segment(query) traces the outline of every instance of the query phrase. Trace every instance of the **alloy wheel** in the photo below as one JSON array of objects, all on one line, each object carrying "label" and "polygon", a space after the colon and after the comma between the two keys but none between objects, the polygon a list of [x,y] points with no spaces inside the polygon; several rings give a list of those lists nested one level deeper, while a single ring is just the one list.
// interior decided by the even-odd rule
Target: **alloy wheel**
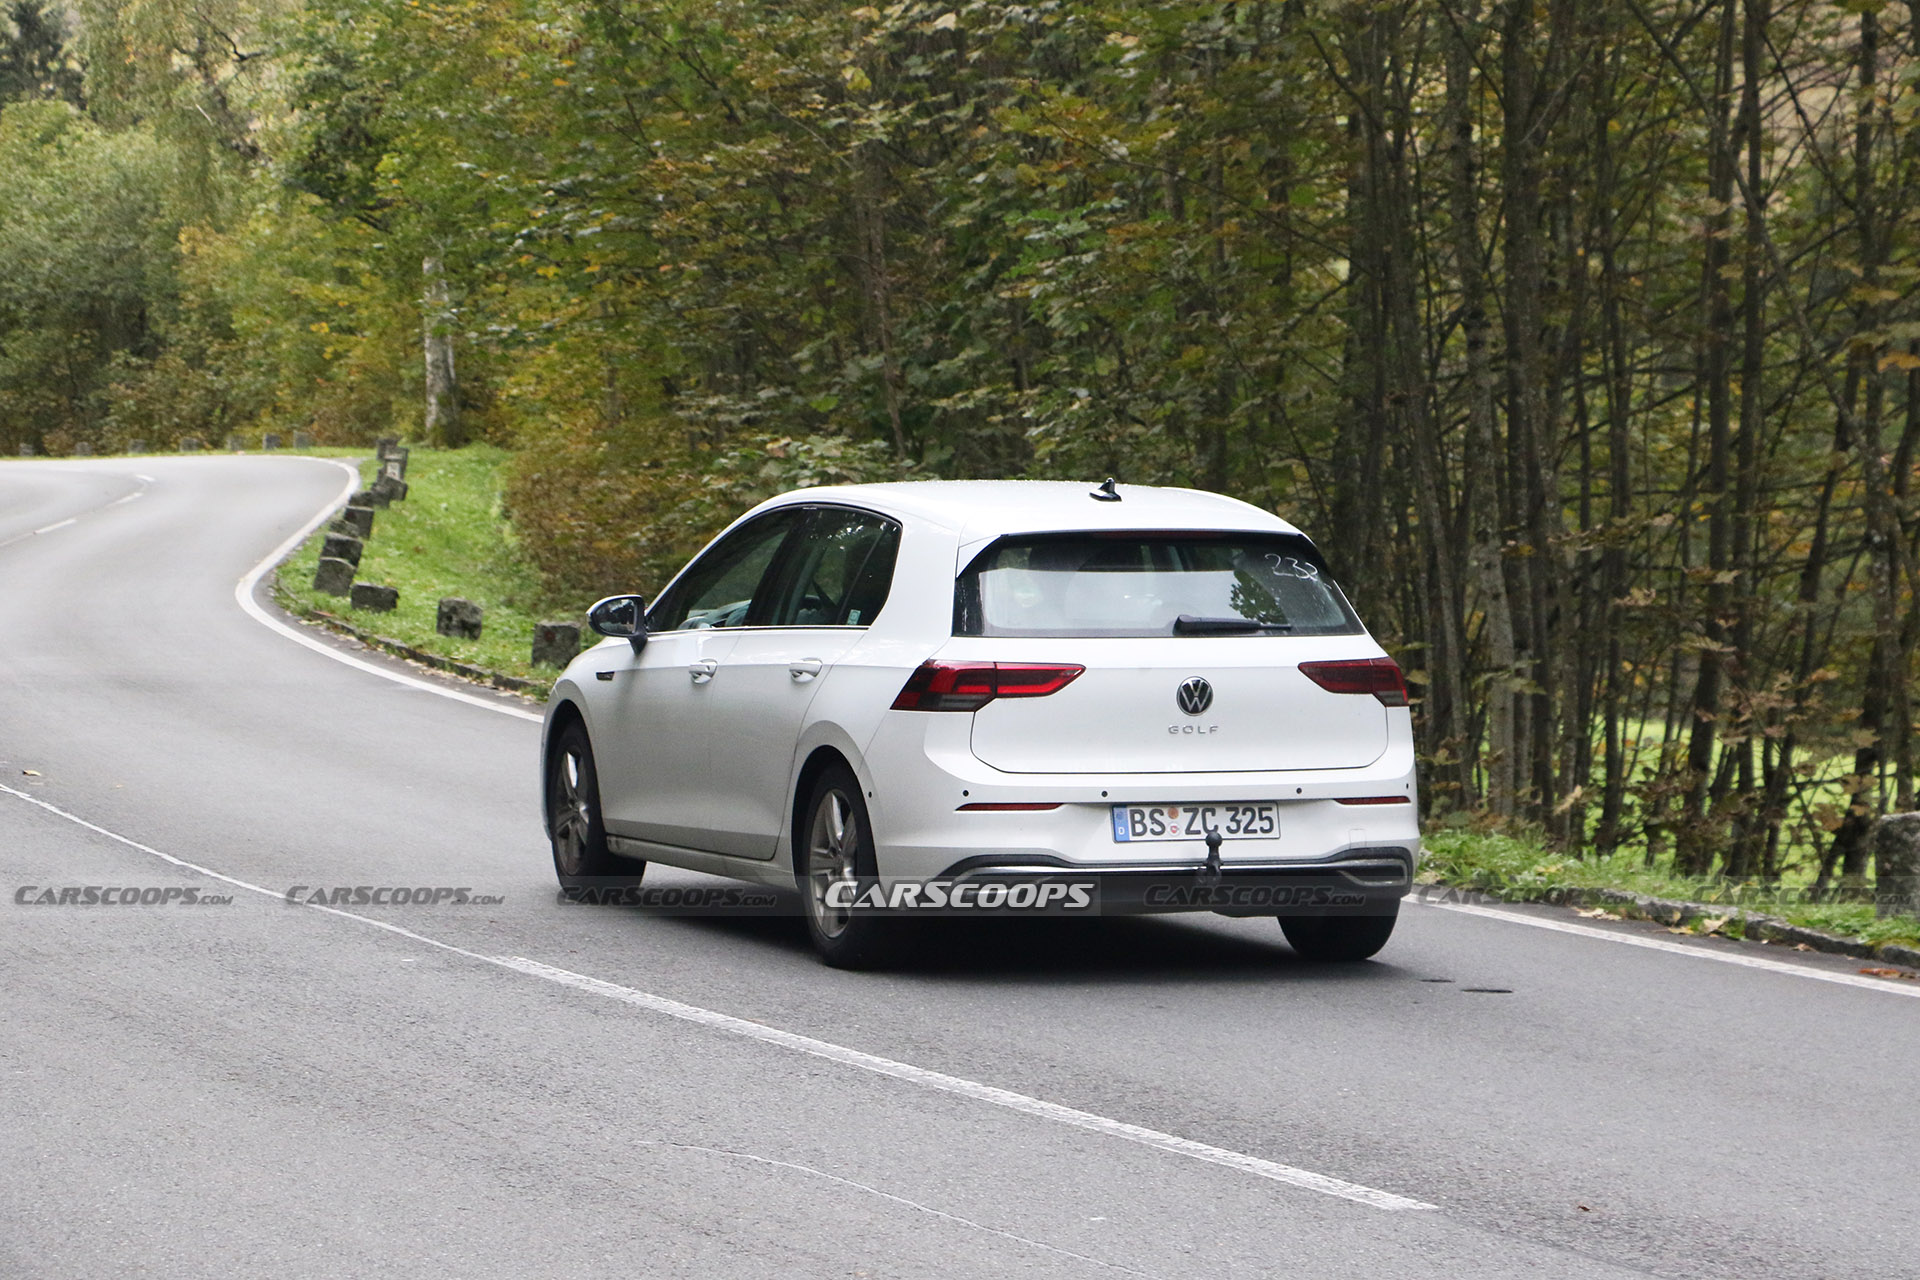
[{"label": "alloy wheel", "polygon": [[581,875],[588,860],[591,825],[591,808],[582,779],[582,757],[577,750],[567,749],[557,759],[553,838],[557,864],[565,875]]},{"label": "alloy wheel", "polygon": [[836,787],[822,795],[814,810],[808,844],[808,905],[820,934],[835,939],[845,932],[851,921],[851,909],[828,907],[826,898],[829,887],[836,881],[852,881],[857,877],[856,859],[860,838],[858,817],[848,797]]}]

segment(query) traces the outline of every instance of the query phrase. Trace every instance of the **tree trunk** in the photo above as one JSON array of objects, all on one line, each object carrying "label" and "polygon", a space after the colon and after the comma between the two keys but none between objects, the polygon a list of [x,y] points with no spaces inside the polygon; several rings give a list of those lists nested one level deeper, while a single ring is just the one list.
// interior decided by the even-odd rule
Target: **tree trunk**
[{"label": "tree trunk", "polygon": [[1702,495],[1708,505],[1708,559],[1699,650],[1699,666],[1692,699],[1685,775],[1686,795],[1676,848],[1675,870],[1684,875],[1702,875],[1712,869],[1719,843],[1708,809],[1729,639],[1727,627],[1731,551],[1730,468],[1731,422],[1731,364],[1727,347],[1734,320],[1728,283],[1730,210],[1736,164],[1730,126],[1735,25],[1734,0],[1723,0],[1715,69],[1715,89],[1709,126],[1709,205],[1703,256],[1704,308],[1701,333],[1703,379],[1707,401],[1708,461]]},{"label": "tree trunk", "polygon": [[454,358],[453,326],[454,318],[450,291],[440,256],[431,254],[422,260],[425,285],[422,309],[426,399],[424,437],[436,447],[458,448],[467,442]]},{"label": "tree trunk", "polygon": [[1479,169],[1474,137],[1473,82],[1479,27],[1477,0],[1467,0],[1447,32],[1445,126],[1452,173],[1450,206],[1455,264],[1460,279],[1462,325],[1467,365],[1467,438],[1462,502],[1468,517],[1468,574],[1477,607],[1484,618],[1488,658],[1487,703],[1486,804],[1500,818],[1515,813],[1517,756],[1514,683],[1517,672],[1517,647],[1503,564],[1501,470],[1497,464],[1502,451],[1496,416],[1495,379],[1491,355],[1487,289],[1479,233]]}]

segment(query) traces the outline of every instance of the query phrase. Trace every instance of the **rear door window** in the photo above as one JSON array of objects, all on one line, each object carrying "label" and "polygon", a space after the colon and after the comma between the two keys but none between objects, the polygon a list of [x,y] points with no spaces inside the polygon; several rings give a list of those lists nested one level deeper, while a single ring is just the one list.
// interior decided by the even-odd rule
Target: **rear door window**
[{"label": "rear door window", "polygon": [[868,626],[875,619],[889,594],[899,542],[900,525],[871,513],[836,507],[814,508],[787,558],[787,564],[766,626]]},{"label": "rear door window", "polygon": [[1299,536],[1241,533],[1099,533],[1005,537],[986,548],[961,575],[956,588],[955,633],[963,635],[1037,637],[1259,636],[1356,634],[1363,628],[1309,541]]}]

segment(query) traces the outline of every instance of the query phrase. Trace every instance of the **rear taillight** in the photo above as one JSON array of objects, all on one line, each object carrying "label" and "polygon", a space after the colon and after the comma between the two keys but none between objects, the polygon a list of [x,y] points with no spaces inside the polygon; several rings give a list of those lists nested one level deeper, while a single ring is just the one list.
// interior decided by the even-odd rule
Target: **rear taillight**
[{"label": "rear taillight", "polygon": [[1045,696],[1059,691],[1085,671],[1084,666],[1069,664],[1038,664],[928,660],[915,670],[894,700],[891,709],[929,711],[974,711],[998,698]]},{"label": "rear taillight", "polygon": [[1346,694],[1371,694],[1388,707],[1408,706],[1408,696],[1401,670],[1391,658],[1380,657],[1370,659],[1306,662],[1300,663],[1299,670],[1316,684],[1331,692]]}]

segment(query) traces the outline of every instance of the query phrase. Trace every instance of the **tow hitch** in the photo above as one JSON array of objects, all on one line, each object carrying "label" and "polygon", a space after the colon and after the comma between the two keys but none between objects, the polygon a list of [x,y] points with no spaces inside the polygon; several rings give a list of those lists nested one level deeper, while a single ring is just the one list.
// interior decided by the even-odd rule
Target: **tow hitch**
[{"label": "tow hitch", "polygon": [[1209,886],[1219,884],[1222,874],[1221,849],[1223,838],[1217,827],[1210,826],[1206,832],[1205,839],[1208,849],[1207,857],[1198,874],[1200,884]]}]

